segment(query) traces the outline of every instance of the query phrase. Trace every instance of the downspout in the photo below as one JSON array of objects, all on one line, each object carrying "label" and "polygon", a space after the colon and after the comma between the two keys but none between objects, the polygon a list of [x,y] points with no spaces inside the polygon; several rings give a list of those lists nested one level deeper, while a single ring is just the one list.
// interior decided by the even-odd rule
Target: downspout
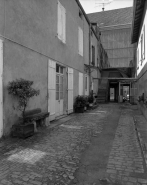
[{"label": "downspout", "polygon": [[[91,65],[91,22],[89,25],[89,67]],[[91,76],[91,69],[89,68],[89,95],[91,92],[92,87]]]}]

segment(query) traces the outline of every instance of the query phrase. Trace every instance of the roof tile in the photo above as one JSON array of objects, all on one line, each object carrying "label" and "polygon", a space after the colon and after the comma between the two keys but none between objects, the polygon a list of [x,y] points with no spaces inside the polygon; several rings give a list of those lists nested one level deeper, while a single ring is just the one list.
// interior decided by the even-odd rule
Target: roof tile
[{"label": "roof tile", "polygon": [[92,22],[96,22],[101,26],[99,27],[104,26],[121,25],[126,24],[130,24],[132,23],[133,13],[133,7],[128,7],[126,8],[118,9],[106,11],[99,12],[88,14],[87,15],[90,21]]}]

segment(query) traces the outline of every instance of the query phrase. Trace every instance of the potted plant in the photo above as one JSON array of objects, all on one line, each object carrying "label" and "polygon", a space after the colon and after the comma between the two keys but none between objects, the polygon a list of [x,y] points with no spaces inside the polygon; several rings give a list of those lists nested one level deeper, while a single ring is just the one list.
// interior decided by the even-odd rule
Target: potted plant
[{"label": "potted plant", "polygon": [[21,78],[22,79],[16,79],[15,81],[9,82],[8,87],[8,93],[10,94],[17,99],[18,103],[18,107],[17,108],[20,112],[21,110],[21,117],[19,121],[19,124],[16,124],[12,126],[12,135],[14,136],[23,137],[27,137],[33,134],[34,132],[34,123],[29,123],[24,121],[25,115],[25,111],[29,101],[33,96],[35,96],[39,95],[39,90],[35,90],[33,87],[32,89],[33,81],[26,80]]},{"label": "potted plant", "polygon": [[83,113],[86,106],[86,101],[87,101],[85,96],[81,95],[83,96],[78,95],[76,98],[74,106],[75,110],[75,112],[82,113]]}]

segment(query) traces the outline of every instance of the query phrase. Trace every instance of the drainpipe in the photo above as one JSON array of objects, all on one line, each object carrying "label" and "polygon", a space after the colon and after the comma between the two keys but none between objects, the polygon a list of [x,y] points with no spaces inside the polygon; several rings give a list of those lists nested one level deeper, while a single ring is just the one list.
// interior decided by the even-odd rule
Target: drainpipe
[{"label": "drainpipe", "polygon": [[[91,65],[91,22],[89,25],[89,65]],[[91,70],[89,67],[89,95],[91,92],[92,87],[91,76]]]}]

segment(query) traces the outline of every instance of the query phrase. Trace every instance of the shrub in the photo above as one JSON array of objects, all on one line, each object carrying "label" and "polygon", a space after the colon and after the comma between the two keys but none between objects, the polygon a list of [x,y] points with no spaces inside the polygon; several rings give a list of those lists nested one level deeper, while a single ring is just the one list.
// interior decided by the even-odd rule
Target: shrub
[{"label": "shrub", "polygon": [[10,94],[18,99],[18,111],[19,109],[22,113],[22,117],[24,121],[24,114],[30,98],[33,98],[31,97],[39,95],[39,90],[35,90],[35,89],[31,87],[33,85],[33,81],[26,80],[21,78],[22,79],[16,79],[15,81],[9,82],[8,87],[8,93]]}]

